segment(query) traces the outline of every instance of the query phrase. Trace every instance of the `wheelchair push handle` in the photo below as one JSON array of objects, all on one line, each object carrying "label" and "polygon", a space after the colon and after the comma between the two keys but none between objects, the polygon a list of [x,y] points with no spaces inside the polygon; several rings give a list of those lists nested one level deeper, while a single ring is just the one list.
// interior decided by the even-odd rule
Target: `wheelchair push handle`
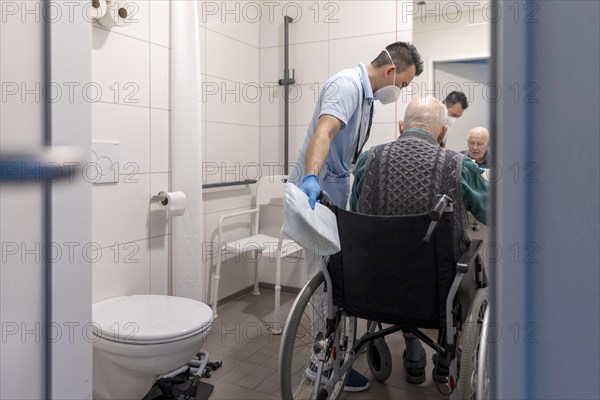
[{"label": "wheelchair push handle", "polygon": [[[431,220],[436,222],[440,220],[444,212],[451,211],[451,208],[453,201],[450,197],[446,195],[442,195],[434,207],[429,213],[429,216]],[[447,210],[448,207],[450,210]]]},{"label": "wheelchair push handle", "polygon": [[445,212],[449,212],[453,211],[452,205],[453,201],[450,197],[446,195],[442,195],[437,202],[433,209],[429,212],[429,216],[432,221],[429,226],[426,234],[423,241],[427,243],[429,242],[438,222],[441,220],[442,216]]},{"label": "wheelchair push handle", "polygon": [[317,202],[318,202],[325,205],[333,205],[330,197],[327,192],[326,192],[322,190],[317,198]]}]

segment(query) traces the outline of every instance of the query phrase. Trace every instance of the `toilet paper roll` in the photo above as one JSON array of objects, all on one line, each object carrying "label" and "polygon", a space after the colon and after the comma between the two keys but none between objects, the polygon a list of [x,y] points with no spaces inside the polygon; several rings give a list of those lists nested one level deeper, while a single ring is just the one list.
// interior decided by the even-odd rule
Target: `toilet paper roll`
[{"label": "toilet paper roll", "polygon": [[87,20],[91,22],[95,20],[98,20],[105,16],[108,10],[108,5],[106,0],[91,0],[91,2],[87,4],[85,8],[85,12]]},{"label": "toilet paper roll", "polygon": [[129,22],[130,17],[126,2],[113,0],[109,0],[107,3],[108,8],[106,12],[98,21],[102,26],[107,27],[121,27],[125,25]]},{"label": "toilet paper roll", "polygon": [[187,203],[187,199],[185,193],[181,192],[159,192],[159,196],[163,196],[165,197],[160,203],[161,208],[168,209],[171,216],[184,215]]}]

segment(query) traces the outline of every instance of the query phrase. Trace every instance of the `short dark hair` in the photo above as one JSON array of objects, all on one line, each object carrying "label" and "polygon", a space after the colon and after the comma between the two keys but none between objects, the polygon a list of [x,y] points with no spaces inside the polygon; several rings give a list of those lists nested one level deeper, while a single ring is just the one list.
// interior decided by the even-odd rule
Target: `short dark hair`
[{"label": "short dark hair", "polygon": [[465,110],[467,109],[469,104],[466,95],[462,92],[456,91],[452,91],[454,92],[449,93],[443,102],[446,106],[448,108],[453,107],[456,103],[460,102],[462,109]]},{"label": "short dark hair", "polygon": [[[421,57],[416,48],[413,44],[406,42],[396,42],[389,45],[386,48],[392,58],[394,63],[400,72],[404,71],[412,65],[415,65],[416,72],[416,76],[419,76],[423,71],[423,62]],[[390,58],[385,51],[382,51],[377,58],[372,61],[372,65],[377,68],[385,65],[392,64]]]}]

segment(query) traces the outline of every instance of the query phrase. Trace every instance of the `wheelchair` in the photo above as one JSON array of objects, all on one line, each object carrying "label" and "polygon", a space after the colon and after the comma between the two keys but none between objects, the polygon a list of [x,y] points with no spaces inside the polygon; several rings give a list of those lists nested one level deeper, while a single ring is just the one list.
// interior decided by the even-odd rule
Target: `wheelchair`
[{"label": "wheelchair", "polygon": [[[400,330],[413,332],[424,344],[436,350],[434,365],[447,367],[448,377],[443,380],[451,399],[487,399],[488,385],[488,360],[482,333],[487,325],[489,296],[487,279],[480,253],[482,241],[472,240],[460,256],[455,253],[452,198],[440,196],[432,212],[417,215],[385,216],[359,214],[328,205],[336,215],[342,251],[330,257],[326,267],[309,281],[297,296],[284,327],[279,356],[279,378],[281,399],[336,399],[341,393],[353,363],[365,349],[369,368],[376,380],[383,382],[391,376],[392,358],[384,337]],[[357,334],[357,319],[368,320],[364,334]],[[437,341],[433,340],[419,329],[438,329]]]}]

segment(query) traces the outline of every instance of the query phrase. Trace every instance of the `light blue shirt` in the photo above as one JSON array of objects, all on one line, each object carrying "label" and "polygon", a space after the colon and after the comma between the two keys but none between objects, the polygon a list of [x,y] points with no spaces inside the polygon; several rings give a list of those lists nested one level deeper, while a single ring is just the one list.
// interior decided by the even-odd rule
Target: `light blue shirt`
[{"label": "light blue shirt", "polygon": [[364,64],[360,63],[355,68],[343,70],[331,77],[325,84],[320,94],[318,102],[307,130],[307,134],[299,153],[297,161],[289,168],[289,180],[300,187],[305,173],[305,156],[308,145],[313,135],[320,117],[325,114],[334,116],[341,121],[341,128],[331,142],[329,151],[323,167],[319,175],[319,183],[322,189],[328,193],[335,205],[345,208],[348,200],[350,189],[350,177],[353,167],[352,163],[357,149],[362,147],[366,139],[370,113],[370,109],[373,103],[373,93]]}]

